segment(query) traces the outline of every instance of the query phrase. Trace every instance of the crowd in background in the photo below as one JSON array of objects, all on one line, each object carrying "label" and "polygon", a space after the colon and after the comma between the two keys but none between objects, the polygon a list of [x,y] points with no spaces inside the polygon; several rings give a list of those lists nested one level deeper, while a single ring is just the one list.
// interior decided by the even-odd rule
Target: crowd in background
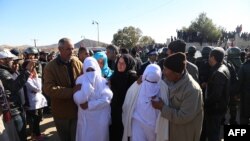
[{"label": "crowd in background", "polygon": [[[57,131],[61,141],[128,141],[201,141],[220,141],[221,125],[227,124],[234,125],[240,124],[249,125],[250,111],[249,105],[250,95],[250,54],[248,50],[242,50],[237,47],[231,47],[226,50],[220,47],[205,46],[201,50],[201,57],[194,57],[197,50],[195,46],[186,47],[185,40],[173,40],[168,46],[161,48],[161,54],[155,46],[143,49],[136,47],[129,49],[116,47],[115,45],[108,45],[105,51],[93,51],[85,47],[80,47],[74,55],[74,46],[69,38],[61,38],[58,43],[58,53],[41,51],[34,47],[30,47],[21,52],[16,49],[0,49],[0,139],[6,141],[27,141],[27,132],[26,125],[29,125],[29,134],[33,140],[46,140],[46,136],[40,130],[40,123],[44,114],[52,114]],[[224,117],[229,110],[230,117],[229,121]],[[239,110],[239,120],[236,119]]]}]

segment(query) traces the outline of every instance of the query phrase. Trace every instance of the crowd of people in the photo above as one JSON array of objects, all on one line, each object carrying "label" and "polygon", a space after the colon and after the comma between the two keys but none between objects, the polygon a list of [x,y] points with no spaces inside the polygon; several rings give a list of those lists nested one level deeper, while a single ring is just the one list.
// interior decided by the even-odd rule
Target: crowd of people
[{"label": "crowd of people", "polygon": [[[225,51],[222,47],[204,46],[201,51],[202,57],[195,58],[196,47],[192,46],[186,49],[186,43],[182,40],[173,40],[168,46],[163,49],[160,58],[157,48],[152,48],[146,54],[147,60],[142,62],[139,50],[135,47],[130,50],[126,49],[120,49],[114,45],[108,45],[105,52],[94,52],[85,47],[80,47],[75,56],[73,42],[68,38],[61,38],[58,43],[58,54],[49,54],[34,47],[30,47],[24,50],[23,54],[16,50],[0,49],[0,141],[27,141],[27,133],[26,125],[29,125],[29,129],[32,140],[41,141],[46,140],[46,136],[40,130],[40,123],[44,114],[52,114],[60,141],[207,141],[220,141],[221,125],[228,124],[233,125],[240,124],[249,125],[250,111],[249,105],[250,95],[250,54],[247,50],[243,52],[237,47],[230,47]],[[230,114],[229,122],[224,118],[228,110]],[[240,114],[240,121],[237,120],[237,113],[238,109]]]},{"label": "crowd of people", "polygon": [[[171,35],[171,41],[174,40],[178,39],[182,39],[186,42],[191,42],[189,43],[197,42],[201,42],[206,41],[206,39],[205,35],[203,35],[199,32],[195,31],[193,31],[177,30],[177,37],[174,37],[174,39]],[[242,25],[236,27],[235,31],[229,31],[221,30],[221,37],[218,39],[221,41],[227,41],[229,39],[235,39],[235,35],[238,34],[240,38],[246,41],[249,41],[250,39],[250,33],[246,32],[242,32]],[[217,40],[213,40],[215,41],[207,41],[208,42],[212,42],[216,44],[217,42]]]}]

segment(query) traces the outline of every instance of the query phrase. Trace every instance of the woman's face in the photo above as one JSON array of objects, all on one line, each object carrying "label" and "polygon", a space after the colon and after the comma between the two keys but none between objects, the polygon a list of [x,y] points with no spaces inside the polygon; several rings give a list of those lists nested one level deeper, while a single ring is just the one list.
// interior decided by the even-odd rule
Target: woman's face
[{"label": "woman's face", "polygon": [[101,69],[103,68],[104,64],[104,60],[102,59],[101,59],[97,60],[97,61]]},{"label": "woman's face", "polygon": [[119,58],[117,66],[118,72],[124,72],[126,69],[126,64],[123,58],[121,58],[123,57]]}]

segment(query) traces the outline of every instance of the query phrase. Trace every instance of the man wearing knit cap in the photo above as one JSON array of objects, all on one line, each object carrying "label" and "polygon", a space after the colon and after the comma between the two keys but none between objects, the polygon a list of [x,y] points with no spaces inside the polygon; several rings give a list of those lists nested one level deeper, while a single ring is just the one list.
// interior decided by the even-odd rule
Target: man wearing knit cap
[{"label": "man wearing knit cap", "polygon": [[184,53],[179,52],[171,55],[165,60],[163,73],[168,81],[172,82],[173,85],[169,86],[169,105],[165,104],[161,99],[158,101],[151,101],[154,108],[161,110],[161,116],[169,120],[169,129],[170,131],[169,140],[173,141],[199,141],[202,127],[203,115],[203,106],[202,91],[199,85],[193,78],[186,70],[186,57]]},{"label": "man wearing knit cap", "polygon": [[[180,52],[185,53],[186,49],[186,43],[182,40],[174,40],[176,41],[172,41],[168,46],[168,52],[167,50],[168,55],[170,55],[174,53]],[[199,81],[198,76],[199,75],[197,66],[194,64],[188,61],[187,62],[186,68],[188,72],[196,81],[197,82]]]},{"label": "man wearing knit cap", "polygon": [[208,80],[207,89],[205,95],[205,103],[204,109],[205,107],[204,125],[203,130],[204,130],[202,134],[207,134],[205,135],[208,139],[208,141],[219,141],[220,139],[220,128],[221,122],[224,117],[227,110],[229,98],[230,77],[230,73],[227,67],[222,63],[224,58],[224,50],[220,47],[216,47],[210,52],[209,59],[209,64],[211,67],[211,75],[209,79]]}]

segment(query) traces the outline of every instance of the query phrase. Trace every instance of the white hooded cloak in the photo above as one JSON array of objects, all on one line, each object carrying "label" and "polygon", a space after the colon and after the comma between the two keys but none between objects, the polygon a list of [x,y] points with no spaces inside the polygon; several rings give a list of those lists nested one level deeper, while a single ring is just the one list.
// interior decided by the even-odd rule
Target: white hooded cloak
[{"label": "white hooded cloak", "polygon": [[[82,84],[81,89],[74,94],[74,100],[78,107],[78,119],[77,124],[76,141],[109,141],[109,134],[110,112],[110,104],[113,94],[108,85],[106,79],[102,77],[100,68],[96,60],[91,57],[87,57],[84,62],[84,68],[83,70],[84,74],[78,77],[75,84]],[[88,101],[88,108],[84,110],[79,105],[84,103]],[[96,71],[89,72],[85,71],[90,67]]]},{"label": "white hooded cloak", "polygon": [[161,98],[165,104],[168,104],[168,86],[161,79],[161,70],[159,66],[155,64],[150,64],[146,69],[143,74],[142,79],[142,84],[138,85],[136,81],[132,86],[131,86],[127,92],[124,104],[123,105],[123,116],[122,114],[124,128],[123,141],[127,141],[129,136],[132,140],[139,140],[137,139],[144,140],[142,139],[157,141],[164,141],[168,140],[169,130],[168,120],[161,117],[160,111],[153,108],[151,104],[152,97],[154,96],[158,97],[153,100],[157,100],[157,98]]}]

